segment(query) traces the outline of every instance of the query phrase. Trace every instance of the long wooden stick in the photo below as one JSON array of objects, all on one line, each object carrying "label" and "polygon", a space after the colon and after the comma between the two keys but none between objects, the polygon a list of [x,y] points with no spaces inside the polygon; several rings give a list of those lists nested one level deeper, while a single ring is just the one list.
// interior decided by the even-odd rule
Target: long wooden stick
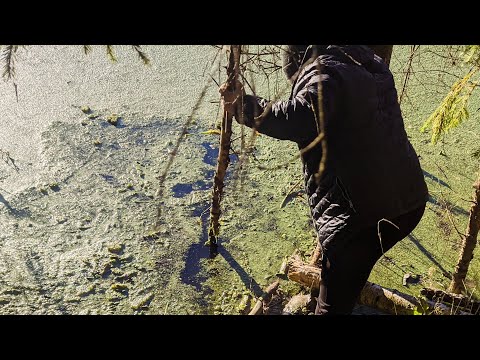
[{"label": "long wooden stick", "polygon": [[275,281],[274,283],[270,284],[262,295],[257,301],[254,307],[250,312],[248,315],[261,315],[263,312],[263,304],[264,302],[268,302],[270,298],[277,289],[279,286],[279,281]]},{"label": "long wooden stick", "polygon": [[[229,162],[229,157],[232,129],[231,129],[233,117],[224,111],[221,127],[220,146],[216,169],[213,182],[212,198],[210,214],[209,233],[209,238],[207,243],[211,248],[211,253],[215,252],[220,228],[219,220],[221,213],[220,203],[222,198],[224,185],[224,180]],[[230,45],[230,49],[229,60],[227,68],[227,81],[230,87],[234,87],[238,78],[241,50],[239,45]]]}]

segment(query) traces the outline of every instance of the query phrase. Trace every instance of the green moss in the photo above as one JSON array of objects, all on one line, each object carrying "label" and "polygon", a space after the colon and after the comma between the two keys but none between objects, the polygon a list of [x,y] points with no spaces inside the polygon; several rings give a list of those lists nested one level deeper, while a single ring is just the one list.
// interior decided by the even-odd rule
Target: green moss
[{"label": "green moss", "polygon": [[0,305],[5,305],[11,302],[10,301],[10,300],[4,297],[1,297],[0,295]]},{"label": "green moss", "polygon": [[141,298],[135,302],[134,301],[131,305],[131,308],[134,310],[138,310],[142,308],[147,307],[153,299],[154,298],[154,294],[153,293],[149,293]]},{"label": "green moss", "polygon": [[121,262],[124,263],[128,263],[133,261],[134,260],[134,256],[131,254],[125,253],[120,259]]},{"label": "green moss", "polygon": [[115,243],[107,246],[107,250],[111,253],[118,254],[122,253],[125,247],[126,246],[122,243]]},{"label": "green moss", "polygon": [[157,229],[149,231],[145,236],[144,234],[143,239],[147,241],[151,241],[159,239],[161,232],[161,231]]},{"label": "green moss", "polygon": [[124,292],[127,290],[128,290],[128,286],[126,284],[120,283],[115,283],[111,285],[111,289],[114,291],[123,293]]},{"label": "green moss", "polygon": [[111,124],[112,125],[117,126],[118,123],[121,118],[121,117],[116,114],[112,114],[106,117],[107,122]]},{"label": "green moss", "polygon": [[82,112],[86,114],[90,114],[92,111],[89,106],[83,106],[80,108]]},{"label": "green moss", "polygon": [[59,184],[56,182],[52,182],[48,184],[49,188],[53,190],[53,191],[57,191],[61,188],[59,188]]},{"label": "green moss", "polygon": [[77,291],[77,296],[81,297],[85,297],[86,296],[94,293],[95,291],[95,284],[90,284],[90,285],[80,288],[78,292]]},{"label": "green moss", "polygon": [[111,273],[112,265],[109,261],[108,263],[104,264],[102,269],[100,273],[101,277],[106,277]]},{"label": "green moss", "polygon": [[106,296],[106,300],[111,303],[115,304],[121,301],[124,297],[122,294],[116,291],[107,291]]},{"label": "green moss", "polygon": [[134,270],[119,274],[114,278],[118,282],[130,282],[137,276],[138,272]]}]

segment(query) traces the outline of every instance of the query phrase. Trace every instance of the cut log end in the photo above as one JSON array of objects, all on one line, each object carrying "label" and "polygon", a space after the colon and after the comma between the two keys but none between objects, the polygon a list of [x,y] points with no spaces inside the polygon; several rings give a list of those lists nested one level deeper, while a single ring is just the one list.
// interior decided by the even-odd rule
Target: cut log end
[{"label": "cut log end", "polygon": [[294,254],[288,261],[287,266],[287,275],[290,280],[300,283],[310,289],[318,291],[320,283],[321,271],[319,267],[313,265],[307,264],[303,262],[298,254]]}]

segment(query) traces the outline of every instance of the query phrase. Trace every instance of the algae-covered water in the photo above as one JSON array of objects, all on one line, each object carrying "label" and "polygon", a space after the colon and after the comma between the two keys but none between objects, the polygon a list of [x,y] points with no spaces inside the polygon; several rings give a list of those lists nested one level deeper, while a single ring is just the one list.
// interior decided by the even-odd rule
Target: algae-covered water
[{"label": "algae-covered water", "polygon": [[[127,47],[117,47],[118,63],[110,63],[101,46],[85,57],[80,46],[32,46],[19,53],[17,75],[18,102],[12,83],[0,83],[0,148],[10,153],[19,170],[0,162],[0,314],[241,314],[274,278],[284,259],[296,249],[308,255],[315,244],[302,187],[301,161],[293,159],[297,151],[295,144],[259,136],[241,181],[237,176],[240,128],[235,123],[233,149],[224,199],[219,254],[212,260],[204,244],[212,180],[218,151],[218,135],[205,133],[219,120],[217,86],[211,82],[205,97],[188,130],[165,183],[164,197],[158,200],[159,177],[209,75],[209,67],[217,51],[212,46],[145,46],[153,66],[145,67]],[[371,277],[392,287],[401,283],[402,274],[375,272]],[[152,232],[158,205],[162,208],[160,230]],[[257,92],[267,96],[272,84],[257,82]],[[282,286],[286,292],[297,290],[296,285],[283,281]],[[406,123],[410,121],[413,105],[408,105]],[[440,265],[443,261],[438,251],[432,258]],[[420,259],[425,269],[436,262]],[[282,166],[274,170],[259,170],[258,165],[270,167]],[[409,253],[405,251],[396,256],[404,262]],[[441,176],[429,167],[431,176]],[[421,245],[424,238],[422,232],[417,241]],[[406,127],[410,135],[417,130]],[[398,60],[408,54],[399,52]]]},{"label": "algae-covered water", "polygon": [[[208,66],[215,56],[215,48],[207,46],[157,46],[145,48],[152,60],[152,67],[145,67],[126,49],[118,49],[119,62],[112,65],[99,49],[87,58],[74,46],[31,46],[19,56],[17,72],[18,103],[11,83],[1,83],[3,116],[0,147],[11,154],[19,170],[2,163],[0,218],[0,313],[28,314],[133,313],[173,314],[218,312],[217,298],[235,305],[237,296],[244,303],[259,293],[284,257],[293,251],[293,235],[288,240],[286,233],[299,226],[307,229],[308,217],[293,205],[284,213],[279,208],[287,189],[299,179],[299,163],[293,163],[281,171],[246,176],[242,182],[227,190],[219,255],[213,260],[208,259],[208,248],[204,247],[211,184],[217,155],[218,136],[201,133],[215,126],[218,110],[218,93],[212,84],[186,136],[166,181],[164,199],[156,199],[160,174],[208,76]],[[274,151],[270,140],[260,138],[255,154],[259,161],[269,161],[273,153],[281,163],[296,151],[293,144],[277,143]],[[159,203],[162,207],[161,229],[151,237],[151,230]],[[120,117],[115,126],[109,120],[113,115]],[[232,308],[223,308],[224,313],[234,312]],[[232,153],[232,170],[237,157]],[[229,294],[218,293],[223,287]],[[265,220],[268,213],[276,214]]]}]

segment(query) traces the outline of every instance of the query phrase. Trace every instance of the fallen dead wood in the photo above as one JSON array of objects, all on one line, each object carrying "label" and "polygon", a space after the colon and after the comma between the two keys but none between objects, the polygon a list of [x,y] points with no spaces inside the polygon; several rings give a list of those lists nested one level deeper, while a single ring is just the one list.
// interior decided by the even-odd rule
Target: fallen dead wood
[{"label": "fallen dead wood", "polygon": [[455,308],[460,308],[473,314],[478,314],[480,311],[480,301],[476,301],[469,298],[463,295],[458,294],[448,293],[442,290],[438,289],[427,288],[423,288],[420,293],[424,296],[430,300],[437,302],[449,304]]},{"label": "fallen dead wood", "polygon": [[265,291],[260,297],[257,301],[254,307],[249,313],[248,315],[261,315],[263,312],[263,304],[269,302],[271,297],[276,290],[277,290],[279,286],[279,282],[278,280],[273,283],[269,285]]},{"label": "fallen dead wood", "polygon": [[363,305],[369,306],[394,315],[415,315],[416,312],[421,312],[422,306],[416,298],[410,295],[401,293],[395,290],[393,291],[384,288],[379,285],[373,283],[367,282],[360,295],[358,302]]},{"label": "fallen dead wood", "polygon": [[318,290],[321,272],[320,268],[314,265],[304,263],[298,254],[293,254],[289,259],[287,263],[287,275],[290,280],[300,283],[305,286],[309,289]]},{"label": "fallen dead wood", "polygon": [[310,294],[297,294],[290,299],[283,309],[282,314],[283,315],[307,314],[314,311],[314,306],[315,308],[316,303]]},{"label": "fallen dead wood", "polygon": [[316,247],[309,262],[310,265],[313,265],[320,266],[321,262],[322,250],[320,245],[318,241],[317,242]]},{"label": "fallen dead wood", "polygon": [[[372,307],[380,310],[389,314],[398,315],[428,314],[447,315],[458,314],[467,315],[471,313],[461,311],[455,311],[454,307],[449,307],[443,304],[429,300],[418,299],[410,295],[394,290],[390,290],[373,283],[367,282],[361,293],[359,300],[360,304]],[[294,254],[289,260],[287,274],[288,278],[305,286],[313,292],[318,291],[321,273],[320,268],[303,262],[298,254]]]}]

